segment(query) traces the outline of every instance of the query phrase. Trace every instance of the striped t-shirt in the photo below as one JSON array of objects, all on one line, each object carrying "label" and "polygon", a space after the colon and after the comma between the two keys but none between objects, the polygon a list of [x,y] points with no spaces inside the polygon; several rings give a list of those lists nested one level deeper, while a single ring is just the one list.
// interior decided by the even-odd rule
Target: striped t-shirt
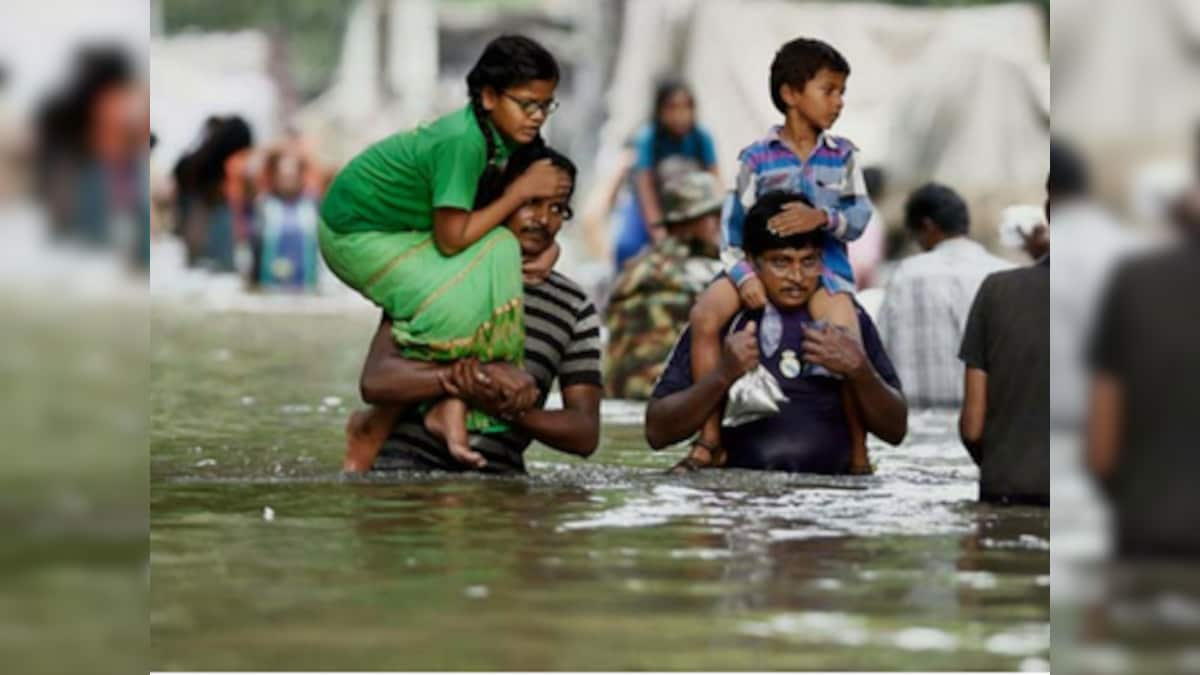
[{"label": "striped t-shirt", "polygon": [[[525,369],[536,381],[541,393],[537,406],[543,406],[557,377],[561,389],[580,384],[601,387],[600,322],[594,305],[576,283],[556,272],[552,272],[548,280],[538,285],[525,287],[525,324],[526,334]],[[464,469],[450,454],[444,444],[425,429],[420,415],[412,411],[397,423],[373,466],[373,470],[436,469],[455,471]],[[470,446],[487,459],[486,472],[525,472],[523,452],[533,440],[528,434],[514,430],[496,434],[470,434]]]}]

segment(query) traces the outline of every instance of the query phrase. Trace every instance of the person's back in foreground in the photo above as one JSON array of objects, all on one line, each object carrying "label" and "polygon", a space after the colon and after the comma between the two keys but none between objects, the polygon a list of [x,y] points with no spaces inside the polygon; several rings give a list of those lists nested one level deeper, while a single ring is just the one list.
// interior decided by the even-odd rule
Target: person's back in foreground
[{"label": "person's back in foreground", "polygon": [[1049,325],[1050,255],[1029,266],[995,273],[986,278],[972,304],[959,356],[965,365],[964,397],[960,419],[960,435],[967,450],[980,469],[980,500],[989,502],[1049,505],[1050,493],[1049,470]]},{"label": "person's back in foreground", "polygon": [[1091,373],[1087,442],[1088,468],[1101,483],[1112,504],[1117,554],[1124,558],[1200,558],[1200,493],[1194,488],[1200,467],[1197,445],[1196,417],[1200,407],[1200,318],[1192,295],[1200,286],[1200,180],[1174,205],[1173,216],[1184,237],[1164,250],[1132,257],[1119,265],[1104,293],[1088,356]]}]

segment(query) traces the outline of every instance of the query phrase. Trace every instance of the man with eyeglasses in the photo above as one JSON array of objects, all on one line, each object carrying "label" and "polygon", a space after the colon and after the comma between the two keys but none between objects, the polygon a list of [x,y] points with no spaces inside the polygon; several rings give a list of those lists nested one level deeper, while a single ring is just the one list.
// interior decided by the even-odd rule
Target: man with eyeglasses
[{"label": "man with eyeglasses", "polygon": [[[693,436],[712,412],[724,405],[726,394],[736,380],[762,363],[787,397],[776,414],[736,426],[722,427],[721,448],[708,448],[715,456],[709,466],[824,474],[848,473],[850,465],[850,437],[840,393],[842,380],[849,382],[862,407],[865,429],[892,445],[900,444],[907,432],[907,405],[897,374],[881,343],[873,322],[860,307],[858,313],[863,345],[834,328],[812,323],[806,304],[821,282],[821,231],[781,237],[769,231],[766,223],[790,201],[806,201],[803,196],[773,191],[759,199],[745,219],[744,248],[763,283],[768,302],[765,309],[740,313],[727,329],[719,367],[699,381],[692,381],[690,362],[690,329],[683,333],[672,352],[646,412],[645,430],[648,444],[657,450]],[[688,456],[677,467],[695,460]]]}]

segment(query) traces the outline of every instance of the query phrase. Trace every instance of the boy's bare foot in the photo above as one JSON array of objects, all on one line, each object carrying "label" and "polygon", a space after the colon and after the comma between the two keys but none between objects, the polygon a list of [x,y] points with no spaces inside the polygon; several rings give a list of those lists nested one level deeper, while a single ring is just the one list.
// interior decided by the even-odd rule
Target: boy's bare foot
[{"label": "boy's bare foot", "polygon": [[680,475],[706,468],[724,466],[726,454],[723,448],[710,446],[699,442],[693,442],[689,454],[668,470],[668,474],[675,475]]},{"label": "boy's bare foot", "polygon": [[356,473],[369,471],[373,463],[389,433],[394,421],[395,411],[385,408],[371,407],[366,409],[353,411],[350,415],[345,428],[347,440],[347,447],[343,463],[343,471]]},{"label": "boy's bare foot", "polygon": [[848,473],[851,475],[874,475],[875,469],[873,465],[868,462],[864,464],[856,464],[852,462],[849,468]]},{"label": "boy's bare foot", "polygon": [[460,399],[446,398],[433,406],[425,416],[424,423],[427,430],[432,434],[440,438],[446,443],[450,453],[456,460],[466,467],[480,469],[487,465],[486,459],[479,453],[470,448],[466,425],[467,406]]},{"label": "boy's bare foot", "polygon": [[850,475],[870,475],[874,474],[874,468],[869,459],[865,444],[860,441],[855,441],[852,446],[849,470]]}]

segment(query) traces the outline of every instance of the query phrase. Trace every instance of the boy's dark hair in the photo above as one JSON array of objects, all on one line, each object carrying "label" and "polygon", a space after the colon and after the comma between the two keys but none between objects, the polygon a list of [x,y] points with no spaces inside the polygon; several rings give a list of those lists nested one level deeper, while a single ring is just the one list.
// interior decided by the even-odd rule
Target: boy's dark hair
[{"label": "boy's dark hair", "polygon": [[571,189],[566,198],[569,201],[574,192],[576,185],[577,168],[571,160],[551,147],[543,144],[530,144],[520,147],[511,155],[503,172],[498,180],[485,185],[482,178],[477,190],[474,209],[478,210],[498,199],[509,186],[534,163],[542,159],[549,159],[552,164],[564,170],[571,180]]},{"label": "boy's dark hair", "polygon": [[[560,80],[560,72],[557,62],[547,49],[532,39],[518,35],[503,35],[490,41],[466,77],[467,86],[473,113],[485,139],[487,164],[479,185],[493,189],[501,178],[499,169],[490,164],[497,153],[487,113],[483,106],[482,97],[484,89],[490,87],[498,94],[511,87],[534,80]],[[539,136],[532,144],[542,145],[545,141]]]},{"label": "boy's dark hair", "polygon": [[905,207],[905,227],[912,231],[919,230],[924,219],[928,217],[942,233],[954,236],[968,234],[970,219],[968,205],[955,190],[942,184],[932,182],[919,187],[909,195]]},{"label": "boy's dark hair", "polygon": [[1057,198],[1087,195],[1090,191],[1090,179],[1088,169],[1084,160],[1071,144],[1060,138],[1052,137],[1050,147],[1050,170],[1047,182],[1047,191],[1052,199]]},{"label": "boy's dark hair", "polygon": [[769,220],[783,210],[783,206],[790,202],[801,202],[812,207],[811,201],[803,194],[780,191],[772,191],[760,197],[745,217],[743,228],[743,249],[750,257],[758,257],[771,250],[790,248],[800,249],[807,248],[821,249],[825,234],[821,229],[782,237],[771,232],[767,225]]},{"label": "boy's dark hair", "polygon": [[850,66],[843,56],[832,46],[822,41],[808,38],[798,38],[784,44],[776,53],[770,69],[770,80],[771,98],[777,110],[786,115],[787,106],[780,93],[782,85],[787,84],[799,90],[823,68],[846,75],[850,75]]}]

